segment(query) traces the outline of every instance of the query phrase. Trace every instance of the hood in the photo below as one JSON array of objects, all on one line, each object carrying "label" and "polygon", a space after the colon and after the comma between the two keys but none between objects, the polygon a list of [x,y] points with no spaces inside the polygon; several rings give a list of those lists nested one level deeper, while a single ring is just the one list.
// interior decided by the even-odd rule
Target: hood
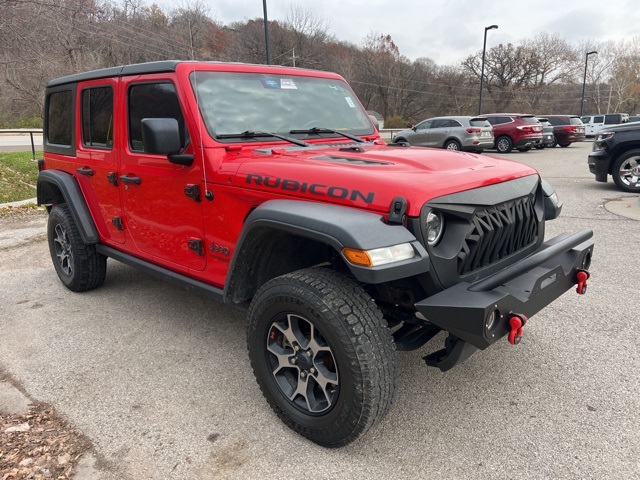
[{"label": "hood", "polygon": [[640,130],[640,122],[630,122],[609,126],[602,129],[597,133],[609,132],[626,131]]},{"label": "hood", "polygon": [[490,185],[530,175],[538,175],[534,169],[516,162],[463,152],[417,147],[399,147],[349,144],[349,148],[322,147],[252,150],[250,155],[241,155],[242,159],[235,172],[233,183],[236,187],[253,189],[307,200],[327,202],[387,213],[394,197],[403,196],[408,202],[407,215],[418,216],[422,205],[429,200],[440,196]]}]

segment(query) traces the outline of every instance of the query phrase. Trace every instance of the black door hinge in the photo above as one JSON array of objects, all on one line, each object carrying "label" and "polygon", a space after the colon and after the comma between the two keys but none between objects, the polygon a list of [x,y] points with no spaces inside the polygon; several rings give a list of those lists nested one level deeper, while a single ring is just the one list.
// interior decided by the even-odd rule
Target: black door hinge
[{"label": "black door hinge", "polygon": [[108,183],[112,184],[112,185],[117,187],[118,185],[118,180],[117,175],[115,172],[111,172],[107,174],[107,177]]},{"label": "black door hinge", "polygon": [[116,218],[112,218],[112,223],[117,229],[117,230],[121,231],[124,229],[122,219],[119,217],[114,217]]},{"label": "black door hinge", "polygon": [[198,185],[196,184],[189,184],[184,186],[184,192],[187,197],[192,199],[197,202],[201,202],[200,190]]},{"label": "black door hinge", "polygon": [[188,243],[189,249],[195,252],[200,256],[204,256],[204,250],[203,241],[200,239],[189,239]]}]

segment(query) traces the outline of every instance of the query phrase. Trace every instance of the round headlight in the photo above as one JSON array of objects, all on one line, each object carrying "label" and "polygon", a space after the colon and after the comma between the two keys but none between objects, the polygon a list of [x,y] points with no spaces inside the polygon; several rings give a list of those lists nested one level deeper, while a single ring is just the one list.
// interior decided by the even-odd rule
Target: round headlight
[{"label": "round headlight", "polygon": [[444,218],[440,212],[430,211],[427,216],[426,221],[426,234],[427,242],[429,246],[435,246],[440,240],[442,236],[444,229]]}]

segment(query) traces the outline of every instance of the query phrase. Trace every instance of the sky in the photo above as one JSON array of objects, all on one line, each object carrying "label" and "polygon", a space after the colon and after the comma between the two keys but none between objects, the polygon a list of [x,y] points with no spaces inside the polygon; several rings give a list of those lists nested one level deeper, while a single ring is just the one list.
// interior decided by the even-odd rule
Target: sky
[{"label": "sky", "polygon": [[[468,56],[482,50],[485,26],[496,24],[500,27],[487,33],[487,49],[502,43],[520,44],[523,40],[533,38],[540,32],[556,34],[573,45],[589,40],[600,42],[640,37],[640,3],[636,0],[560,0],[539,2],[508,0],[409,0],[400,1],[378,0],[267,0],[267,19],[284,21],[294,5],[308,10],[315,16],[328,22],[328,32],[339,39],[360,46],[368,34],[390,34],[402,54],[412,60],[428,56],[440,66],[457,64]],[[212,17],[223,24],[263,17],[263,0],[202,0],[210,8]]]}]

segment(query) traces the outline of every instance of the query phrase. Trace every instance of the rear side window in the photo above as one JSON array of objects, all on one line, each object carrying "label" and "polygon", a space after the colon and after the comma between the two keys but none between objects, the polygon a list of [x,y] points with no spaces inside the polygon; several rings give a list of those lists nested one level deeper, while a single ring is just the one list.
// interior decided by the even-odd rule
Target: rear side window
[{"label": "rear side window", "polygon": [[616,114],[611,114],[613,115],[605,115],[605,124],[612,125],[622,123],[622,118],[621,116]]},{"label": "rear side window", "polygon": [[47,119],[47,143],[56,145],[67,146],[71,146],[73,135],[73,93],[70,89],[51,93],[48,98]]},{"label": "rear side window", "polygon": [[82,92],[82,127],[83,145],[95,148],[106,148],[111,149],[113,144],[113,91],[110,86],[100,87],[87,89]]},{"label": "rear side window", "polygon": [[181,144],[184,149],[188,140],[184,118],[180,106],[175,88],[172,83],[149,83],[132,85],[129,90],[128,101],[129,143],[132,151],[143,151],[141,120],[147,118],[172,118],[177,119],[181,134]]}]

